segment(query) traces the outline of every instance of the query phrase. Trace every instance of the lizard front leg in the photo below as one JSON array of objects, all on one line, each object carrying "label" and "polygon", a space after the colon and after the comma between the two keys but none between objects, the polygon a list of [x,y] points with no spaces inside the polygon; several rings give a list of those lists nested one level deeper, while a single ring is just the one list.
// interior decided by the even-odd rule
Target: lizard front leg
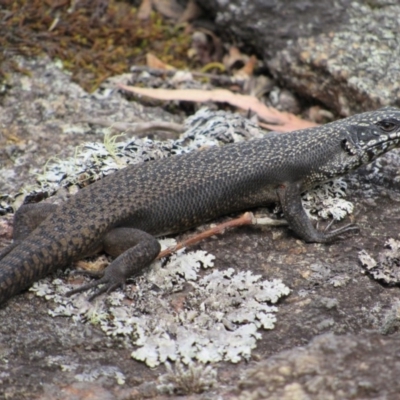
[{"label": "lizard front leg", "polygon": [[301,184],[297,182],[293,183],[287,183],[280,186],[277,191],[284,215],[289,224],[290,228],[302,239],[307,242],[313,242],[326,243],[334,240],[344,233],[352,231],[358,231],[359,229],[356,225],[352,224],[327,232],[321,232],[315,229],[305,211],[301,202],[301,191],[300,193]]},{"label": "lizard front leg", "polygon": [[83,271],[83,274],[98,278],[97,280],[73,290],[65,294],[68,296],[102,285],[89,299],[90,301],[104,292],[108,293],[125,284],[126,280],[137,275],[155,259],[159,253],[161,248],[157,239],[145,232],[137,229],[129,228],[115,228],[106,235],[103,240],[103,248],[107,253],[118,257],[105,269],[104,273],[92,273]]}]

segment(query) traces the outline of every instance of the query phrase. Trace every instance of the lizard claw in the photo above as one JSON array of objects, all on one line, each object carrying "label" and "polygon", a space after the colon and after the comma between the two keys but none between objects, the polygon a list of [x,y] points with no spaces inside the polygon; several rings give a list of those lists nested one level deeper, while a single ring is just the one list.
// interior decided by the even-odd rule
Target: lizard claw
[{"label": "lizard claw", "polygon": [[337,235],[341,235],[345,233],[352,232],[352,231],[359,232],[360,230],[359,226],[355,224],[352,223],[336,229],[329,232]]},{"label": "lizard claw", "polygon": [[90,302],[101,294],[105,293],[109,293],[113,291],[119,287],[124,285],[124,282],[116,282],[112,280],[107,276],[104,276],[103,273],[94,272],[78,270],[73,273],[93,277],[98,279],[90,283],[81,286],[66,293],[66,296],[69,297],[77,293],[80,293],[99,286],[100,285],[104,285],[95,291],[93,295],[89,297],[88,301]]},{"label": "lizard claw", "polygon": [[124,283],[120,283],[118,282],[116,283],[108,282],[108,284],[105,284],[100,288],[91,296],[89,297],[88,301],[90,302],[95,298],[104,293],[110,294],[108,293],[110,293],[116,289],[121,286],[124,286]]}]

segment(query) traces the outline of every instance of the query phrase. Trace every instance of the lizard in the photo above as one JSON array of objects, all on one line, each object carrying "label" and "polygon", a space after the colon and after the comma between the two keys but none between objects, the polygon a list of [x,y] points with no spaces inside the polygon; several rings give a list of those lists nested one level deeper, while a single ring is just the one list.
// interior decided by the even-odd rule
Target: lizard
[{"label": "lizard", "polygon": [[102,250],[115,258],[102,273],[96,274],[96,280],[70,291],[67,295],[96,288],[90,299],[124,285],[126,279],[137,275],[157,257],[160,247],[157,237],[184,231],[216,217],[273,203],[280,203],[285,217],[292,231],[306,242],[327,243],[359,228],[352,223],[332,230],[320,231],[313,226],[301,204],[301,194],[314,186],[344,175],[371,161],[400,144],[400,108],[387,107],[374,111],[366,112],[320,126],[282,134],[270,133],[261,138],[143,163],[126,167],[80,190],[66,202],[59,205],[40,203],[23,205],[15,212],[13,242],[0,253],[0,305],[54,270],[67,267],[71,262]]}]

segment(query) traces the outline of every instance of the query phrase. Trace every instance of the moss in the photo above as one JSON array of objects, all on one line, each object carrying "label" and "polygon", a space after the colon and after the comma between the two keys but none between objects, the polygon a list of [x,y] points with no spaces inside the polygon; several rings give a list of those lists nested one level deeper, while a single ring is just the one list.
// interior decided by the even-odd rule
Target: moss
[{"label": "moss", "polygon": [[188,67],[187,53],[190,43],[190,36],[184,33],[182,27],[177,27],[167,22],[157,13],[152,13],[149,21],[140,21],[137,17],[137,10],[126,2],[110,0],[106,9],[100,7],[104,2],[82,0],[77,3],[74,10],[70,10],[70,2],[34,0],[4,0],[0,6],[0,12],[5,16],[0,27],[0,73],[5,80],[7,71],[15,70],[15,65],[10,62],[9,54],[19,54],[34,56],[44,53],[63,61],[63,66],[72,72],[73,80],[90,92],[96,89],[100,83],[110,76],[128,71],[131,65],[145,64],[145,56],[147,52],[154,52],[161,60],[178,68]]}]

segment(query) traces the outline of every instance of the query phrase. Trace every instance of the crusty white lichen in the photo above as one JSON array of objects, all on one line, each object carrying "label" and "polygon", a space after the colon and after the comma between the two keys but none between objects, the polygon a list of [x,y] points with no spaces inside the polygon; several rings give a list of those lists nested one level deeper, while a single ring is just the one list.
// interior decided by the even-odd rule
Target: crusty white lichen
[{"label": "crusty white lichen", "polygon": [[385,241],[385,249],[378,254],[377,261],[369,254],[364,250],[359,251],[359,259],[366,272],[375,279],[390,285],[394,285],[400,283],[400,241],[392,238]]},{"label": "crusty white lichen", "polygon": [[97,381],[101,377],[110,377],[115,379],[118,384],[123,385],[126,379],[125,375],[116,367],[110,366],[101,366],[103,367],[94,368],[86,367],[85,371],[75,375],[75,380],[83,382],[93,382]]},{"label": "crusty white lichen", "polygon": [[[35,284],[31,289],[37,295],[53,301],[54,305],[49,310],[49,315],[69,317],[77,324],[88,323],[98,326],[109,336],[125,340],[137,348],[132,353],[132,358],[145,362],[150,368],[169,361],[179,361],[186,364],[196,361],[203,363],[213,363],[221,361],[238,362],[243,359],[248,359],[261,336],[260,329],[273,329],[276,319],[277,307],[273,305],[283,296],[289,295],[290,290],[279,280],[267,281],[249,271],[237,272],[232,268],[222,271],[217,269],[208,271],[213,265],[214,257],[201,250],[187,253],[183,250],[169,258],[167,262],[158,261],[134,284],[127,285],[125,292],[117,291],[89,303],[86,293],[67,298],[63,295],[74,286],[59,278],[53,279],[47,278]],[[175,301],[177,295],[180,299]]]},{"label": "crusty white lichen", "polygon": [[385,335],[392,334],[399,331],[400,325],[400,301],[397,299],[392,300],[389,305],[386,300],[385,302],[378,301],[371,307],[361,306],[361,310],[362,310],[366,317],[372,324],[374,328],[378,330],[381,334]]},{"label": "crusty white lichen", "polygon": [[319,217],[323,219],[333,218],[335,220],[340,220],[353,213],[354,205],[343,198],[346,196],[347,183],[342,179],[340,178],[333,181],[317,187],[310,191],[303,194],[302,199],[303,207],[310,218],[315,219]]},{"label": "crusty white lichen", "polygon": [[50,355],[43,360],[44,364],[50,367],[59,367],[62,371],[75,373],[75,380],[80,381],[92,382],[97,380],[101,377],[109,377],[115,379],[118,385],[123,385],[126,379],[125,375],[122,373],[118,367],[106,365],[98,366],[94,366],[90,364],[83,366],[80,364],[75,362],[65,363],[65,355],[58,355],[54,356]]}]

